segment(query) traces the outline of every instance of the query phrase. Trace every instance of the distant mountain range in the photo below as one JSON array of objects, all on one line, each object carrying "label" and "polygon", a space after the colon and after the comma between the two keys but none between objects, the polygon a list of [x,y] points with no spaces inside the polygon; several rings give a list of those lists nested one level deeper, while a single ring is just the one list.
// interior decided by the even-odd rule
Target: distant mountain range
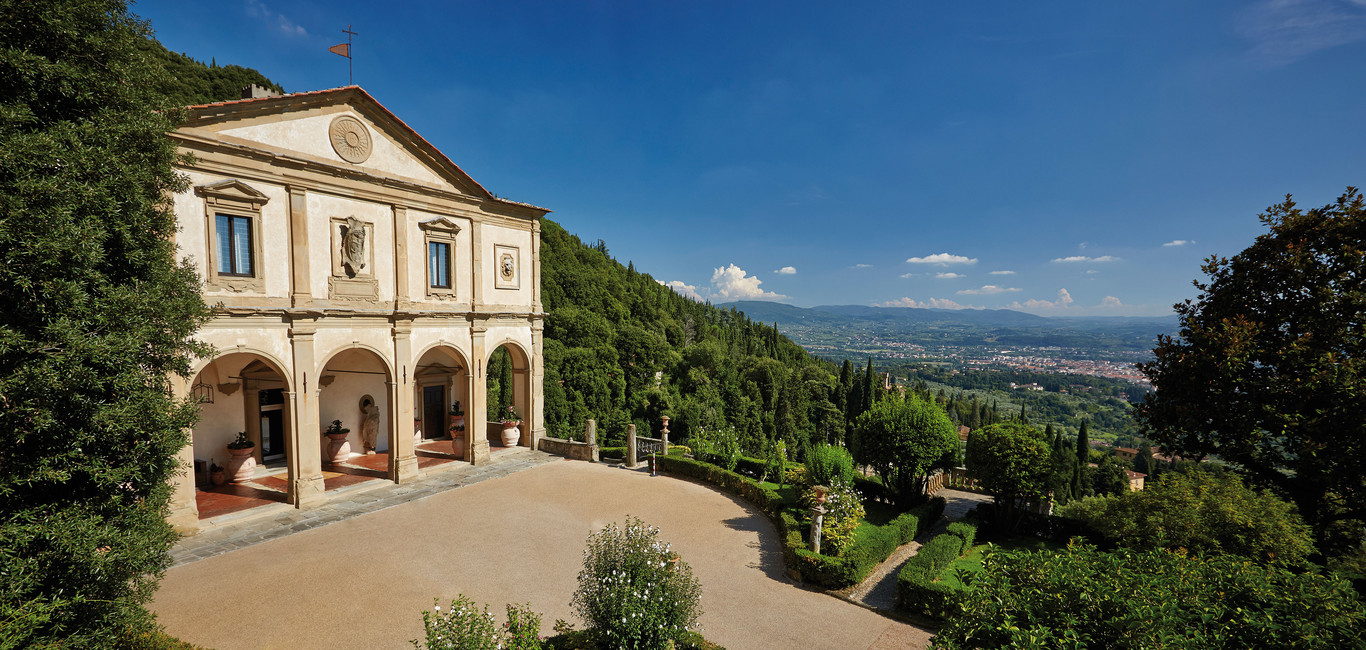
[{"label": "distant mountain range", "polygon": [[868,349],[872,337],[880,343],[896,342],[949,347],[969,348],[1004,345],[1077,348],[1094,352],[1099,356],[1111,353],[1151,350],[1159,334],[1174,334],[1180,329],[1176,315],[1160,317],[1045,317],[1012,310],[954,310],[846,305],[832,305],[804,308],[780,303],[757,301],[736,301],[719,306],[741,310],[752,320],[775,324],[786,334],[809,349],[854,352]]}]

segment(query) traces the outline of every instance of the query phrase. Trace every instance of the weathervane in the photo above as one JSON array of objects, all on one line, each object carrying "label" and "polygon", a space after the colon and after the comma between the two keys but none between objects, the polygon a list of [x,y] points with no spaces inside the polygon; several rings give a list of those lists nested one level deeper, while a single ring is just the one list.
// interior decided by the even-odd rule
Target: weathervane
[{"label": "weathervane", "polygon": [[348,42],[329,47],[329,51],[348,58],[348,85],[353,85],[351,46],[351,37],[357,34],[351,30],[351,26],[349,23],[347,28],[342,32],[348,34]]}]

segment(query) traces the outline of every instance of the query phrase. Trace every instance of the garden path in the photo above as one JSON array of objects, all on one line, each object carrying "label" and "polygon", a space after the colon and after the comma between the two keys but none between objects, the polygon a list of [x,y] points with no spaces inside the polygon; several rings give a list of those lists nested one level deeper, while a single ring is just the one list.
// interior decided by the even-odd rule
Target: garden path
[{"label": "garden path", "polygon": [[[897,577],[905,563],[916,554],[921,546],[920,541],[913,541],[900,547],[886,560],[870,572],[867,578],[848,593],[849,599],[877,609],[892,612],[896,607],[896,589]],[[943,532],[947,522],[959,520],[978,504],[991,501],[991,497],[987,495],[944,488],[935,494],[946,499],[943,519],[935,524],[922,538],[927,540]]]},{"label": "garden path", "polygon": [[778,536],[766,516],[742,501],[698,483],[578,461],[551,461],[513,473],[176,566],[167,573],[151,607],[170,633],[192,643],[215,648],[401,648],[422,634],[421,612],[437,598],[446,603],[461,593],[492,607],[501,622],[505,603],[527,603],[543,616],[542,632],[549,635],[555,619],[577,620],[569,606],[588,533],[631,514],[662,528],[661,536],[692,566],[702,585],[704,636],[733,650],[752,648],[803,648],[876,649],[926,647],[932,633],[842,600],[797,586],[785,577]]}]

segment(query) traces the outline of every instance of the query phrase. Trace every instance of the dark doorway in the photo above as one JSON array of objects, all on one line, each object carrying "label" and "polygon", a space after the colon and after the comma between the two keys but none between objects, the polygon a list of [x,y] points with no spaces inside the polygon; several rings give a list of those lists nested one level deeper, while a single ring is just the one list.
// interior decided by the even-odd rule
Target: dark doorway
[{"label": "dark doorway", "polygon": [[284,400],[283,389],[268,389],[259,391],[261,453],[262,461],[266,462],[283,458],[285,452],[283,406]]},{"label": "dark doorway", "polygon": [[431,439],[443,437],[447,434],[445,423],[446,421],[445,386],[438,385],[423,387],[423,415],[422,430],[424,439]]}]

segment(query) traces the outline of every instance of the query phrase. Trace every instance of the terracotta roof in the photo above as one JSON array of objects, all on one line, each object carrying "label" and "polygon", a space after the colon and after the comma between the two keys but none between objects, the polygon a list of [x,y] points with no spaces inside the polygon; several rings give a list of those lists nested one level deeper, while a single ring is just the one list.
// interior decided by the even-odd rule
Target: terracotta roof
[{"label": "terracotta roof", "polygon": [[547,213],[552,211],[529,203],[515,201],[498,197],[481,185],[442,152],[358,85],[349,85],[335,88],[284,94],[275,96],[248,98],[187,106],[189,110],[238,106],[255,103],[268,103],[314,96],[351,92],[358,93],[371,102],[408,133],[432,152],[457,170],[466,179],[486,195],[488,199],[496,202],[543,211]]}]

